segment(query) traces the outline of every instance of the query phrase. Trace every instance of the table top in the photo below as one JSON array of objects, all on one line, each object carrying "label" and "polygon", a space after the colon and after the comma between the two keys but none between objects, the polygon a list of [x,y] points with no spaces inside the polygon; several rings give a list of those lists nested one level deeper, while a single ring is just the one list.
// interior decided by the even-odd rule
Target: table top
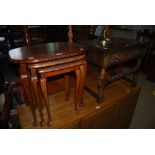
[{"label": "table top", "polygon": [[48,43],[36,45],[31,46],[27,46],[14,49],[10,50],[9,52],[9,56],[11,60],[15,63],[35,63],[48,61],[52,60],[56,60],[62,58],[66,58],[68,57],[80,55],[85,53],[85,49],[81,46],[73,43],[61,42],[57,42],[53,43]]},{"label": "table top", "polygon": [[82,45],[87,50],[86,57],[88,62],[93,64],[99,67],[104,67],[104,60],[106,57],[106,56],[111,60],[108,60],[109,64],[114,64],[120,62],[128,61],[130,59],[136,58],[144,55],[143,50],[146,47],[147,43],[141,42],[135,40],[131,40],[123,38],[112,38],[108,41],[107,42],[107,46],[103,46],[103,45],[100,40],[91,40],[79,41],[78,43]]},{"label": "table top", "polygon": [[102,51],[102,54],[104,51],[104,54],[108,53],[112,54],[111,53],[119,51],[121,48],[121,50],[125,49],[125,50],[129,49],[129,50],[133,48],[138,48],[143,47],[147,44],[146,43],[134,40],[127,39],[123,38],[111,38],[108,42],[107,40],[107,45],[104,47],[99,40],[95,39],[93,40],[89,40],[79,41],[78,44],[80,44],[89,49],[88,50],[88,51],[93,48],[98,50],[95,51]]}]

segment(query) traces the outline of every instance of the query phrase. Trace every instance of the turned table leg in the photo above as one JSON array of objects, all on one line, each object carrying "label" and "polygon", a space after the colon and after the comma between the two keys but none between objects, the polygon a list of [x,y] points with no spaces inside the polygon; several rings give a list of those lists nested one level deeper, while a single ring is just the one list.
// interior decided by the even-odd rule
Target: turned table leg
[{"label": "turned table leg", "polygon": [[80,66],[81,78],[81,84],[80,85],[81,87],[79,91],[80,102],[80,106],[82,107],[86,106],[85,105],[83,102],[84,88],[86,79],[87,65],[87,63],[86,60],[83,64],[83,65]]},{"label": "turned table leg", "polygon": [[33,102],[32,95],[30,87],[30,79],[28,75],[28,70],[27,72],[26,64],[20,64],[21,79],[23,87],[24,87],[25,94],[28,99],[28,103],[29,102],[33,117],[34,120],[33,125],[33,126],[37,126],[37,121],[36,117],[35,108],[32,102]]},{"label": "turned table leg", "polygon": [[97,102],[100,103],[104,100],[104,91],[106,82],[103,80],[105,80],[105,76],[106,72],[105,69],[102,68],[98,83],[98,93]]},{"label": "turned table leg", "polygon": [[76,78],[75,91],[75,95],[74,102],[75,110],[78,114],[79,112],[79,101],[80,103],[79,96],[79,90],[80,86],[81,74],[79,69],[77,69],[76,71],[75,69]]}]

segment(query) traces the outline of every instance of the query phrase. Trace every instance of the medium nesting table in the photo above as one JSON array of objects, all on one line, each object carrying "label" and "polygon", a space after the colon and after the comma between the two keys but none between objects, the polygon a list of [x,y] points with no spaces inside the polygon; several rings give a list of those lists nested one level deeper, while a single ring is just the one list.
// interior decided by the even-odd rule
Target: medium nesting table
[{"label": "medium nesting table", "polygon": [[[41,119],[40,125],[43,126],[44,124],[44,120],[42,111],[42,107],[40,103],[39,94],[43,94],[43,98],[45,99],[45,103],[48,116],[48,125],[52,124],[51,123],[51,120],[47,97],[45,97],[47,93],[45,87],[46,85],[41,82],[42,93],[39,92],[37,88],[38,82],[38,80],[43,81],[48,77],[70,72],[71,71],[75,71],[76,75],[76,86],[75,91],[76,89],[75,98],[75,110],[79,110],[79,106],[83,103],[82,97],[83,99],[84,85],[86,76],[86,72],[87,64],[85,60],[85,50],[79,45],[73,43],[69,43],[65,42],[67,43],[49,43],[30,46],[22,47],[10,50],[9,53],[10,59],[15,63],[19,64],[20,66],[20,74],[22,82],[23,87],[31,109],[34,121],[32,125],[37,126],[38,123],[35,112],[35,109],[38,108]],[[67,94],[68,92],[68,86],[67,86],[69,81],[68,79],[68,75],[65,75],[65,88],[67,88]],[[65,98],[67,98],[66,95]]]}]

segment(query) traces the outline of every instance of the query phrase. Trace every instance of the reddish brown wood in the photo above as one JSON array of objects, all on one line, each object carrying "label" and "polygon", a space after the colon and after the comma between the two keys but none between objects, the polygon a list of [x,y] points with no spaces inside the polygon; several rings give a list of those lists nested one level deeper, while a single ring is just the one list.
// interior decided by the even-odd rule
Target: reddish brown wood
[{"label": "reddish brown wood", "polygon": [[[9,51],[9,55],[11,59],[14,63],[18,63],[23,65],[25,67],[21,68],[22,72],[21,73],[23,77],[22,78],[23,84],[25,89],[25,93],[29,95],[28,99],[31,105],[34,118],[35,122],[36,122],[35,110],[34,109],[35,103],[32,102],[32,98],[34,98],[30,95],[34,93],[30,91],[30,78],[27,70],[27,66],[32,69],[35,69],[53,65],[60,64],[68,63],[69,66],[67,67],[72,67],[72,64],[69,63],[74,61],[79,64],[76,64],[76,66],[80,66],[85,58],[85,50],[80,46],[76,44],[70,43],[46,43],[48,44],[43,44],[18,48]],[[44,91],[44,95],[43,95],[46,102],[46,106],[47,112],[49,118],[48,125],[52,124],[51,123],[51,118],[50,113],[48,105],[47,107],[48,100],[46,99],[47,91],[45,88],[45,79],[42,79],[41,82],[42,88]],[[32,81],[32,83],[35,96],[37,103],[39,103],[39,98],[36,97],[39,92],[36,91],[36,80],[33,76]],[[62,74],[63,70],[63,68],[56,68],[53,70],[60,70],[59,74]],[[40,111],[41,119],[41,123],[43,126],[43,117],[41,113],[41,108]],[[52,70],[52,77],[56,73],[57,76],[58,74],[59,73],[54,72]],[[50,68],[44,68],[44,72],[46,69],[50,71],[53,67]],[[68,90],[67,81],[65,84],[68,92]],[[48,72],[46,76],[50,75],[51,76]]]},{"label": "reddish brown wood", "polygon": [[75,90],[74,103],[74,107],[75,105],[74,109],[78,114],[79,112],[79,107],[80,103],[79,105],[80,99],[79,101],[80,97],[79,95],[82,94],[78,91],[80,91],[81,83],[82,82],[80,82],[83,77],[81,77],[80,72],[80,71],[78,68],[76,71],[75,69],[76,79],[76,85]]},{"label": "reddish brown wood", "polygon": [[[81,71],[79,69],[81,64],[82,66],[83,62],[82,60],[80,61],[69,63],[63,64],[51,67],[41,68],[43,69],[38,69],[38,72],[41,76],[42,77],[46,78],[49,77],[58,75],[66,73],[73,72],[73,70],[76,74],[76,79],[75,96],[75,103],[74,101],[75,106],[75,110],[78,111],[79,109],[79,105],[81,98],[82,93],[84,88],[85,87],[81,85],[83,84],[80,80],[84,81],[83,78],[84,78],[84,74],[81,74]],[[43,88],[42,86],[42,90],[43,94],[47,93]],[[44,89],[46,86],[44,82],[44,84]],[[47,99],[46,100],[47,102]]]},{"label": "reddish brown wood", "polygon": [[65,75],[64,78],[65,92],[65,100],[68,101],[69,99],[69,93],[70,89],[69,82],[69,75]]},{"label": "reddish brown wood", "polygon": [[25,94],[28,99],[28,101],[30,105],[32,113],[34,120],[33,125],[36,126],[37,126],[38,123],[37,122],[35,111],[35,106],[34,108],[33,102],[32,95],[30,87],[30,80],[27,72],[26,65],[24,64],[20,64],[20,71],[22,83],[25,91]]},{"label": "reddish brown wood", "polygon": [[82,91],[84,79],[84,75],[85,75],[84,70],[84,65],[80,65],[80,73],[82,78],[83,76],[83,78],[80,79],[79,92],[79,104],[78,102],[79,106],[83,107],[82,106],[82,103],[83,105],[82,100],[82,95],[83,91]]},{"label": "reddish brown wood", "polygon": [[77,61],[83,59],[85,59],[85,54],[81,54],[77,56],[68,57],[66,58],[62,58],[55,60],[49,61],[38,63],[29,64],[29,68],[42,68],[56,65],[61,64],[69,63],[72,62]]},{"label": "reddish brown wood", "polygon": [[[116,81],[108,86],[105,90],[105,97],[104,101],[100,105],[100,109],[96,108],[96,100],[86,91],[85,90],[84,101],[86,104],[86,108],[85,108],[77,115],[73,114],[73,107],[74,99],[73,95],[71,95],[70,100],[71,101],[66,104],[65,104],[63,92],[58,92],[50,97],[51,101],[55,100],[54,101],[51,107],[50,106],[52,113],[53,119],[53,123],[54,125],[49,127],[47,126],[41,127],[44,128],[52,128],[56,129],[63,128],[78,128],[76,129],[83,128],[89,128],[87,129],[95,128],[93,129],[100,128],[124,128],[129,127],[130,123],[136,104],[140,88],[138,86],[134,87],[131,86],[127,81],[123,80],[118,80],[120,81]],[[23,105],[18,106],[18,111],[21,128],[34,128],[31,123],[33,118],[30,114],[30,110],[29,107],[25,106],[25,104],[21,104]],[[89,84],[96,90],[97,80],[92,80],[95,74],[94,69],[93,74],[88,75],[86,80],[90,82]],[[75,89],[71,89],[71,94],[73,94]],[[48,117],[46,115],[45,119],[46,121]],[[63,81],[61,86],[63,87]],[[39,125],[37,128],[41,128]],[[38,116],[37,114],[38,118],[39,120],[39,114]]]},{"label": "reddish brown wood", "polygon": [[73,56],[77,56],[85,53],[85,50],[79,45],[72,43],[48,43],[44,44],[41,44],[37,45],[29,46],[13,49],[9,51],[9,55],[11,60],[16,63],[34,63],[43,62],[47,61],[54,60],[71,57]]},{"label": "reddish brown wood", "polygon": [[38,79],[36,74],[36,70],[35,69],[31,69],[31,82],[33,89],[34,94],[35,96],[35,100],[37,107],[39,110],[39,112],[41,120],[40,125],[43,126],[45,125],[44,120],[44,118],[42,110],[41,101],[39,96],[42,95],[38,93],[40,92],[37,90],[41,89],[38,87],[39,82],[38,84]]},{"label": "reddish brown wood", "polygon": [[48,120],[47,125],[50,126],[52,124],[51,113],[50,111],[48,98],[47,93],[46,83],[46,79],[42,74],[42,77],[40,79],[40,83],[43,95],[45,103],[46,109],[48,116]]},{"label": "reddish brown wood", "polygon": [[85,105],[83,101],[84,89],[86,78],[87,67],[87,63],[86,60],[83,64],[83,65],[80,66],[81,77],[83,77],[81,80],[81,84],[80,93],[82,93],[78,96],[82,97],[80,99],[80,106],[82,107],[86,106]]}]

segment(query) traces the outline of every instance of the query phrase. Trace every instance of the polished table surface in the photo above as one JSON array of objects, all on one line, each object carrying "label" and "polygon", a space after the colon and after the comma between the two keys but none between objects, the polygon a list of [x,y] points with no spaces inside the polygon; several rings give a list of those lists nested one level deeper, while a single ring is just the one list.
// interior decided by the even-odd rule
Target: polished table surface
[{"label": "polished table surface", "polygon": [[146,45],[146,43],[141,41],[134,40],[123,38],[111,38],[111,39],[107,41],[107,46],[105,47],[99,42],[101,41],[96,39],[90,40],[86,40],[80,41],[77,43],[83,45],[87,47],[91,47],[96,49],[104,51],[105,53],[109,52],[107,53],[112,52],[117,52],[115,51],[121,48],[122,49],[127,49],[135,47],[140,47],[138,46]]},{"label": "polished table surface", "polygon": [[[39,99],[37,99],[39,95],[37,86],[39,78],[38,79],[37,69],[41,69],[39,67],[43,68],[41,67],[51,66],[51,64],[55,63],[59,66],[58,61],[68,69],[64,70],[66,69],[61,69],[58,74],[58,69],[57,72],[57,76],[59,73],[60,75],[62,70],[68,72],[70,72],[68,70],[70,62],[74,64],[73,59],[78,60],[82,63],[78,66],[78,73],[80,86],[77,87],[77,89],[76,93],[80,99],[80,101],[78,98],[78,102],[82,102],[82,96],[84,85],[86,69],[85,56],[85,49],[83,48],[79,45],[73,43],[65,42],[56,42],[54,43],[48,43],[30,46],[27,46],[14,49],[10,50],[9,53],[10,59],[15,63],[19,64],[20,66],[20,71],[22,83],[31,108],[34,120],[33,125],[36,126],[37,124],[36,116],[35,112],[34,105],[39,105]],[[41,122],[42,126],[44,124],[41,107],[40,110]],[[43,85],[44,89],[42,89],[43,93],[47,95],[45,88],[46,84]],[[34,67],[32,69],[32,66],[36,66]],[[46,97],[46,101],[47,99],[49,97]],[[83,56],[85,57],[80,57]],[[48,73],[51,74],[53,73]],[[49,115],[49,110],[48,113]]]},{"label": "polished table surface", "polygon": [[10,50],[9,53],[10,59],[15,63],[35,63],[42,62],[64,58],[78,55],[83,54],[84,49],[79,46],[79,45],[72,43],[66,43],[60,42],[62,43],[55,42],[57,43],[48,43],[36,45],[31,46],[27,46],[14,49]]},{"label": "polished table surface", "polygon": [[[109,55],[110,56],[114,55],[118,57],[118,55],[122,54],[124,52],[128,54],[127,50],[128,51],[133,51],[133,52],[138,55],[136,56],[143,55],[142,51],[139,49],[143,48],[142,49],[146,46],[146,43],[137,41],[136,40],[132,40],[123,38],[111,38],[107,43],[105,47],[101,44],[99,40],[95,39],[93,40],[89,40],[79,41],[78,44],[83,45],[83,46],[87,51],[87,61],[99,67],[105,67],[103,63],[104,60],[103,60],[105,56]],[[125,54],[124,56],[126,56]]]}]

